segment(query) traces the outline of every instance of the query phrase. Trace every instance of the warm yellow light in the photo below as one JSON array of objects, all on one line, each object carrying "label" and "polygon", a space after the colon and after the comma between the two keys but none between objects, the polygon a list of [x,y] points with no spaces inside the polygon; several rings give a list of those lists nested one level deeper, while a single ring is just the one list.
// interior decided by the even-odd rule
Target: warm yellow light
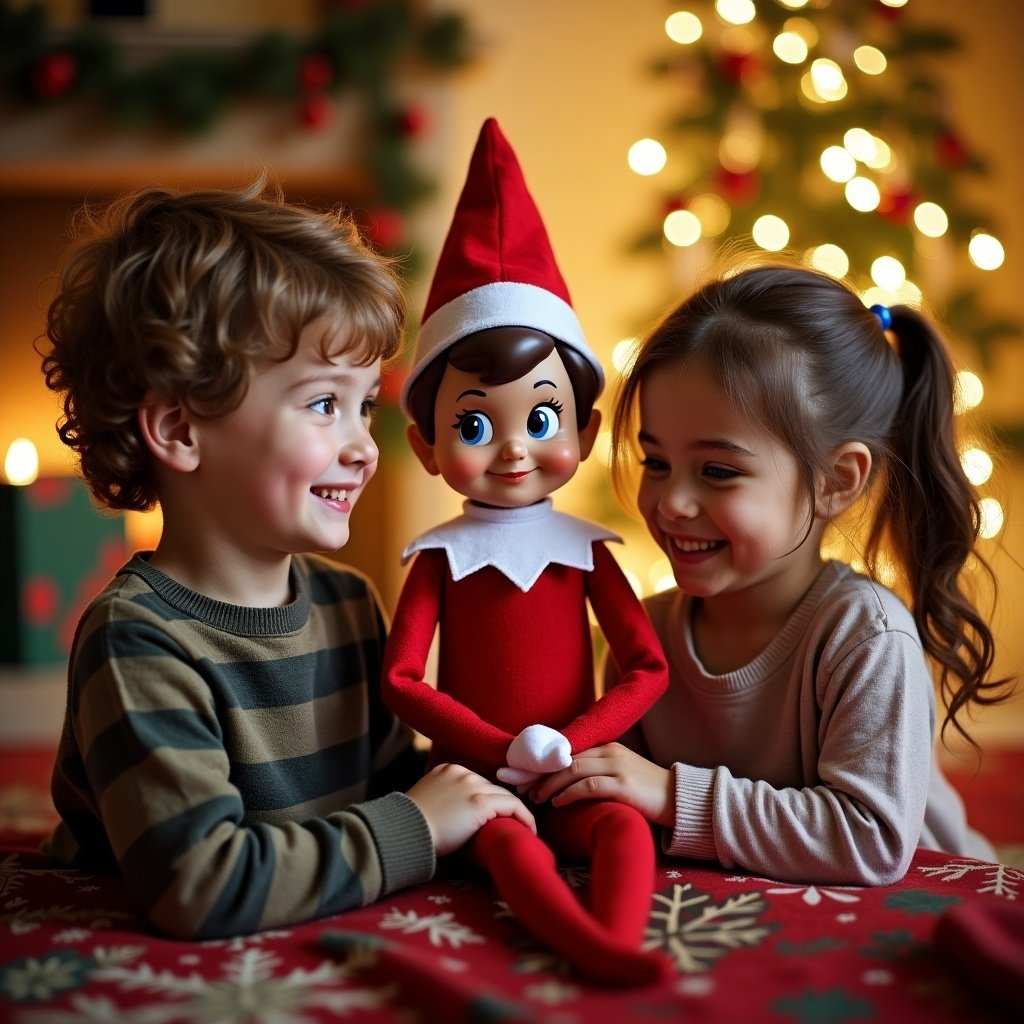
[{"label": "warm yellow light", "polygon": [[880,192],[876,184],[869,179],[859,176],[850,180],[845,187],[845,194],[847,201],[851,207],[860,212],[870,212],[877,208],[881,199]]},{"label": "warm yellow light", "polygon": [[907,4],[908,0],[881,0],[881,3],[885,6],[893,8],[901,8]]},{"label": "warm yellow light", "polygon": [[647,574],[649,583],[656,588],[659,580],[663,579],[666,575],[671,578],[672,572],[671,565],[668,559],[663,557],[657,559],[649,566]]},{"label": "warm yellow light", "polygon": [[6,454],[4,464],[4,472],[6,479],[10,484],[19,485],[28,485],[35,481],[38,475],[39,466],[37,450],[31,440],[24,438],[18,438],[11,443]]},{"label": "warm yellow light", "polygon": [[976,232],[968,244],[968,251],[971,261],[981,270],[991,271],[999,268],[1004,261],[1005,255],[1004,249],[1000,241],[990,234],[983,232]]},{"label": "warm yellow light", "polygon": [[803,8],[808,5],[809,0],[779,0],[780,5],[794,10]]},{"label": "warm yellow light", "polygon": [[843,249],[833,243],[827,243],[813,248],[809,255],[809,262],[816,269],[838,279],[845,277],[849,270],[849,258]]},{"label": "warm yellow light", "polygon": [[638,351],[638,341],[634,338],[625,338],[616,343],[612,350],[611,357],[612,364],[616,371],[622,374],[626,373],[632,366]]},{"label": "warm yellow light", "polygon": [[758,217],[752,228],[752,235],[756,243],[761,247],[769,251],[779,251],[785,248],[789,241],[790,229],[784,220],[775,215],[768,214]]},{"label": "warm yellow light", "polygon": [[873,137],[874,151],[873,155],[864,159],[863,162],[869,167],[876,170],[888,170],[895,166],[895,158],[891,147],[881,138]]},{"label": "warm yellow light", "polygon": [[868,45],[863,45],[856,48],[853,54],[854,63],[864,74],[877,75],[881,74],[886,70],[887,62],[884,54],[878,48]]},{"label": "warm yellow light", "polygon": [[681,45],[692,44],[701,38],[703,31],[703,27],[699,17],[691,12],[687,11],[677,11],[667,18],[665,24],[665,32],[671,40]]},{"label": "warm yellow light", "polygon": [[882,256],[872,262],[870,270],[870,276],[877,285],[890,291],[895,291],[902,286],[906,279],[906,272],[904,267],[898,259],[890,256]]},{"label": "warm yellow light", "polygon": [[666,238],[670,243],[678,247],[687,247],[694,244],[700,239],[702,232],[701,222],[694,213],[689,210],[676,210],[667,215],[663,224],[663,231]]},{"label": "warm yellow light", "polygon": [[645,138],[637,141],[630,148],[628,154],[628,165],[635,173],[646,176],[650,176],[659,173],[664,167],[667,162],[667,154],[663,145],[655,139]]},{"label": "warm yellow light", "polygon": [[861,292],[860,296],[861,300],[866,307],[878,304],[889,306],[896,304],[896,298],[894,294],[887,289],[877,286],[872,286]]},{"label": "warm yellow light", "polygon": [[817,28],[813,23],[805,18],[799,17],[794,17],[786,20],[783,26],[783,32],[794,34],[805,41],[809,49],[818,43],[819,36]]},{"label": "warm yellow light", "polygon": [[723,135],[719,143],[719,160],[723,167],[734,173],[747,173],[758,165],[761,153],[761,139],[757,133],[747,130],[732,130]]},{"label": "warm yellow light", "polygon": [[854,158],[866,163],[875,159],[877,152],[877,140],[871,133],[862,128],[851,128],[844,133],[843,140],[844,147],[849,151]]},{"label": "warm yellow light", "polygon": [[822,153],[820,159],[820,164],[825,175],[831,180],[838,183],[845,183],[856,175],[856,161],[846,148],[834,145],[826,148]]},{"label": "warm yellow light", "polygon": [[722,234],[728,226],[731,218],[731,209],[728,203],[718,195],[714,193],[705,193],[696,197],[690,202],[689,209],[700,221],[702,228],[702,232],[705,237],[716,237]]},{"label": "warm yellow light", "polygon": [[671,573],[667,573],[656,580],[653,585],[654,591],[658,593],[664,592],[670,590],[676,586],[676,581],[674,577]]},{"label": "warm yellow light", "polygon": [[901,304],[919,307],[923,305],[923,293],[919,286],[909,279],[906,279],[895,291],[894,300],[894,304]]},{"label": "warm yellow light", "polygon": [[914,223],[918,230],[927,237],[941,237],[948,229],[949,222],[948,217],[944,209],[934,202],[923,202],[916,207],[913,214]]},{"label": "warm yellow light", "polygon": [[773,51],[779,59],[786,63],[796,65],[804,62],[808,57],[809,49],[805,40],[795,33],[784,31],[775,37],[772,44]]},{"label": "warm yellow light", "polygon": [[822,100],[834,102],[844,98],[847,92],[847,84],[840,65],[829,58],[818,58],[810,65],[810,74],[814,89]]},{"label": "warm yellow light", "polygon": [[1004,524],[1004,513],[1001,505],[997,499],[990,497],[981,498],[979,503],[980,519],[979,536],[984,539],[991,539],[998,535]]},{"label": "warm yellow light", "polygon": [[986,451],[973,447],[964,451],[960,457],[961,465],[967,477],[973,485],[979,486],[983,484],[990,478],[994,468],[992,459]]},{"label": "warm yellow light", "polygon": [[956,375],[954,394],[954,409],[957,414],[961,414],[979,405],[984,398],[984,387],[979,377],[970,370],[961,370]]},{"label": "warm yellow light", "polygon": [[721,20],[727,23],[737,25],[744,25],[750,23],[756,15],[756,9],[752,0],[715,0],[715,10]]},{"label": "warm yellow light", "polygon": [[594,442],[593,453],[595,457],[603,466],[608,467],[611,463],[612,441],[612,435],[610,430],[601,430]]}]

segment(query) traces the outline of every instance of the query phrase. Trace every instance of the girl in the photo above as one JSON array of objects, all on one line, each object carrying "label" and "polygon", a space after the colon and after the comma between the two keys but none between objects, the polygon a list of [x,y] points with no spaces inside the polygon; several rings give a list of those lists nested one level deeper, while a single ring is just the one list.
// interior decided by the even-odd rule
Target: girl
[{"label": "girl", "polygon": [[[888,884],[904,875],[917,845],[994,860],[992,846],[967,826],[961,802],[933,760],[935,702],[929,660],[936,666],[949,726],[970,703],[995,704],[1007,680],[987,681],[993,660],[993,635],[965,591],[968,562],[986,567],[976,549],[980,508],[959,462],[954,436],[952,362],[934,328],[911,307],[865,307],[853,291],[829,277],[805,269],[773,266],[749,269],[708,284],[674,310],[650,335],[623,381],[615,412],[616,479],[621,489],[625,445],[635,437],[642,452],[638,505],[650,532],[671,562],[678,589],[649,598],[646,606],[669,658],[670,690],[643,719],[629,749],[616,743],[594,747],[534,787],[534,796],[558,806],[596,797],[618,798],[666,828],[664,850],[778,878],[836,884]],[[883,546],[901,573],[910,608],[876,580],[820,555],[825,528],[870,491],[872,500],[865,559],[872,571],[881,565]]]}]

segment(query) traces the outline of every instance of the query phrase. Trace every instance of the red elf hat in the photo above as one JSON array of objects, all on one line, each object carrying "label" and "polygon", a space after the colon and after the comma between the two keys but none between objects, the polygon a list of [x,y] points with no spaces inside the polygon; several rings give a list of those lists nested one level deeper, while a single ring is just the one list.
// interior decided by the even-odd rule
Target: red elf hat
[{"label": "red elf hat", "polygon": [[482,330],[501,327],[522,327],[540,331],[576,349],[595,369],[600,389],[605,381],[602,367],[588,346],[557,263],[542,218],[528,190],[518,160],[493,117],[483,124],[433,279],[417,339],[413,367],[400,394],[402,410],[409,416],[408,395],[413,382],[436,357],[463,338]]}]

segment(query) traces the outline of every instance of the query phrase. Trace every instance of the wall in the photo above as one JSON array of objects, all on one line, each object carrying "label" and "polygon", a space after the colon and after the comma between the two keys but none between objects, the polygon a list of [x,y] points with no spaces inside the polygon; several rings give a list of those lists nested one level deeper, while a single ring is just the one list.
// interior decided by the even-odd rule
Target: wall
[{"label": "wall", "polygon": [[[495,115],[514,146],[544,217],[584,328],[606,365],[613,344],[656,314],[665,292],[664,272],[649,261],[627,256],[625,243],[638,223],[649,224],[657,186],[628,171],[624,155],[632,141],[657,129],[666,98],[645,71],[647,58],[664,50],[661,22],[672,7],[661,0],[518,0],[514,3],[491,0],[429,0],[431,8],[464,10],[480,41],[480,60],[442,84],[420,85],[417,95],[433,113],[432,130],[420,145],[422,160],[441,182],[436,198],[416,217],[423,267],[432,269],[483,118]],[[1008,257],[1004,269],[984,281],[990,303],[1024,319],[1018,284],[1024,277],[1024,211],[1017,182],[1024,144],[1020,130],[1024,69],[1017,50],[1024,26],[1024,7],[1011,0],[980,0],[967,6],[956,0],[910,0],[909,15],[949,25],[966,41],[965,53],[946,59],[941,72],[954,88],[954,121],[993,165],[993,176],[976,186],[979,206],[998,209]],[[27,341],[36,333],[48,286],[39,284],[54,263],[62,211],[54,210],[47,216],[17,200],[14,207],[1,205],[0,308],[4,309],[2,346],[4,371],[0,384],[0,449],[21,432],[48,435],[55,412],[39,382]],[[389,455],[394,489],[381,493],[380,503],[393,518],[389,535],[379,539],[381,584],[387,596],[395,594],[401,575],[393,555],[405,540],[458,506],[446,489],[397,449]],[[311,140],[290,136],[243,111],[229,119],[223,136],[201,160],[238,167],[252,155],[297,173],[306,165],[327,175],[344,139],[321,140],[311,154]],[[1000,624],[1000,670],[1014,673],[1024,666],[1024,632],[1017,627],[1024,591],[1024,475],[1018,465],[1003,473],[1011,524],[1003,535],[1004,554],[993,548],[1005,595]],[[1020,345],[1007,349],[988,381],[992,406],[1024,418],[1019,388],[1024,376]],[[604,485],[603,468],[592,459],[560,498],[560,506],[572,510]],[[649,556],[639,534],[623,555],[640,563]],[[414,316],[423,303],[426,276],[411,287]],[[0,181],[9,160],[0,143]],[[344,552],[359,559],[364,539]],[[56,446],[47,458],[61,458]]]}]

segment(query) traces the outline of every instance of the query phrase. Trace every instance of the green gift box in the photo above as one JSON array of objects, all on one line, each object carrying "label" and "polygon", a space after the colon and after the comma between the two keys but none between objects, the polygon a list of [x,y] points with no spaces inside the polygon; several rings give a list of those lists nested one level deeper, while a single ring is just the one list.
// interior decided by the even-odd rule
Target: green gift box
[{"label": "green gift box", "polygon": [[102,512],[95,507],[83,482],[76,477],[45,477],[25,485],[0,484],[0,663],[28,666],[50,665],[63,661],[69,653],[78,619],[89,601],[101,590],[126,559],[126,547],[123,515]]}]

